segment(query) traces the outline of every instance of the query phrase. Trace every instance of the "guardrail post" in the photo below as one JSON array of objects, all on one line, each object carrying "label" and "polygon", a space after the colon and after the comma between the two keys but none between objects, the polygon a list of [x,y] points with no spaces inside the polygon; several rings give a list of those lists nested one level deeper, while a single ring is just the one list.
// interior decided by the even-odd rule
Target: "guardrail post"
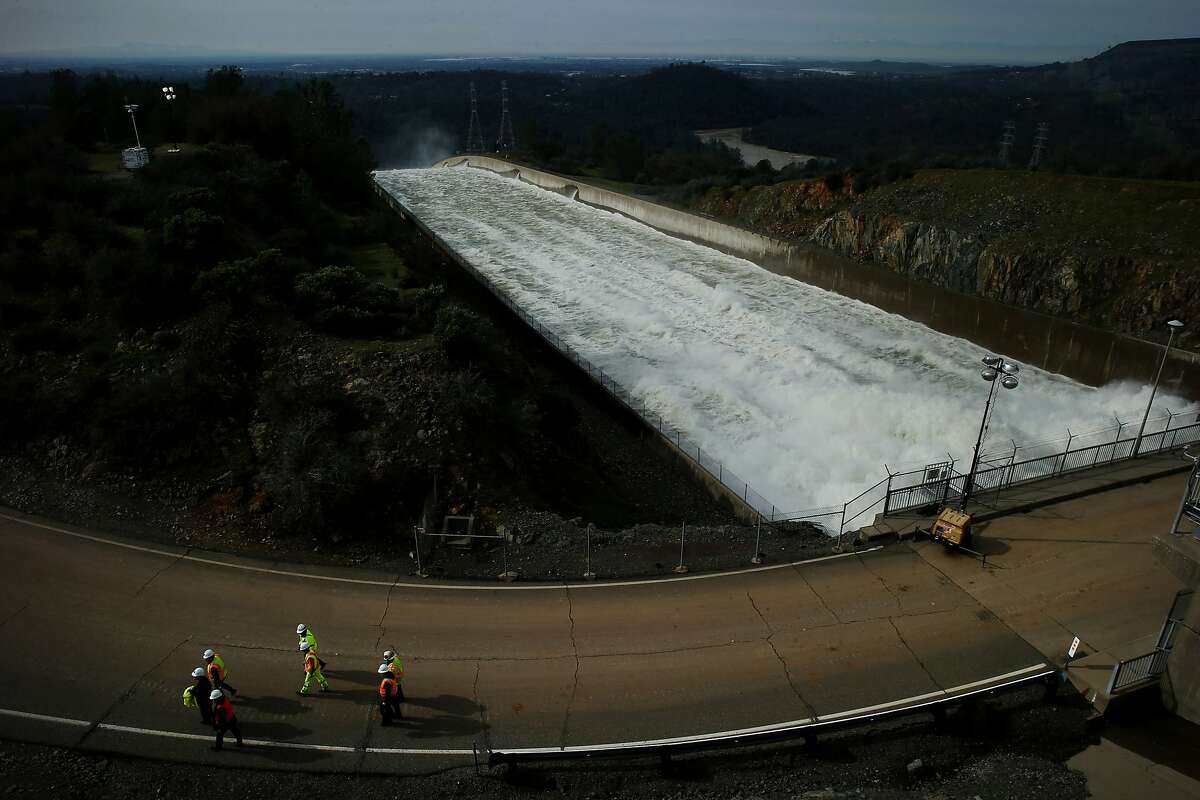
[{"label": "guardrail post", "polygon": [[688,568],[684,563],[684,550],[685,542],[686,522],[681,524],[680,549],[680,555],[679,564],[675,567],[673,571],[678,574],[683,574],[688,572]]},{"label": "guardrail post", "polygon": [[888,478],[884,501],[883,515],[886,517],[889,511],[890,505],[890,499],[892,487],[893,475],[885,463],[885,469],[888,473]]}]

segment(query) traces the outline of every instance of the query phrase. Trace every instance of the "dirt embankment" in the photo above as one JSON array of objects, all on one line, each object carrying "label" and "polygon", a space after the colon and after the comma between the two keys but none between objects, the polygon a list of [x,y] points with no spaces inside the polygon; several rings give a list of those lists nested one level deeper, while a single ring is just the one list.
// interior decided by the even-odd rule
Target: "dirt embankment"
[{"label": "dirt embankment", "polygon": [[[788,240],[808,240],[829,249],[937,285],[1120,332],[1151,338],[1163,338],[1162,322],[1173,317],[1185,318],[1200,302],[1200,184],[1109,179],[994,170],[928,170],[908,179],[855,194],[848,185],[832,191],[823,180],[792,182],[747,190],[712,190],[696,202],[697,210],[734,220],[754,230]],[[1185,330],[1176,343],[1194,349],[1200,345],[1200,331]]]}]

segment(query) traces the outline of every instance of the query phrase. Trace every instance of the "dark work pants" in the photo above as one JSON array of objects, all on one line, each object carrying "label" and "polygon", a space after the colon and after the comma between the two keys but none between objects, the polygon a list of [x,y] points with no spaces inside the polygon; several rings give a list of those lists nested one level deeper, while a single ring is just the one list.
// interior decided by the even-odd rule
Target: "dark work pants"
[{"label": "dark work pants", "polygon": [[213,722],[213,714],[211,704],[210,702],[202,701],[197,702],[202,722],[202,723],[211,726]]},{"label": "dark work pants", "polygon": [[232,732],[234,735],[239,746],[242,746],[242,736],[236,718],[217,728],[215,748],[219,750],[222,748],[223,740],[226,732]]},{"label": "dark work pants", "polygon": [[387,699],[381,698],[379,703],[381,714],[381,725],[389,725],[395,720],[402,719],[402,712],[400,706],[401,701],[398,695]]}]

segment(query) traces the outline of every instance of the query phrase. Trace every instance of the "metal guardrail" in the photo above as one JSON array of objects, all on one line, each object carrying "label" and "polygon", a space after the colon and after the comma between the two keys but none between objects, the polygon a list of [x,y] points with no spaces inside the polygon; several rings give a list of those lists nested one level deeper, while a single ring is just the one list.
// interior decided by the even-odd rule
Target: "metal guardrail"
[{"label": "metal guardrail", "polygon": [[1142,684],[1147,684],[1156,680],[1165,672],[1169,651],[1160,648],[1149,653],[1127,660],[1120,660],[1115,664],[1105,691],[1109,695]]},{"label": "metal guardrail", "polygon": [[667,760],[673,755],[710,750],[757,746],[796,739],[812,740],[822,733],[872,724],[882,720],[921,713],[932,713],[939,717],[950,706],[979,697],[1046,680],[1048,694],[1057,687],[1059,671],[1044,663],[1022,671],[1029,674],[953,694],[938,692],[916,698],[909,704],[883,704],[851,712],[836,713],[782,724],[704,735],[647,741],[560,747],[495,749],[487,739],[475,746],[480,754],[486,753],[488,766],[568,760],[589,760],[602,758],[655,756]]}]

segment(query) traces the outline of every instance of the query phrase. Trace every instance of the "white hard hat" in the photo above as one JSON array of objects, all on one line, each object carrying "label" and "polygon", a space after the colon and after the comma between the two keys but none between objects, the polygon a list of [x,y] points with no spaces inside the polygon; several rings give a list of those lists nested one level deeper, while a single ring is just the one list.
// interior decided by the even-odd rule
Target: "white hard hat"
[{"label": "white hard hat", "polygon": [[303,635],[307,629],[307,626],[303,623],[297,625],[296,631],[297,635]]},{"label": "white hard hat", "polygon": [[202,657],[207,660],[213,658],[215,654],[213,649],[209,648],[204,651]]},{"label": "white hard hat", "polygon": [[205,676],[205,670],[200,667],[196,667],[192,672],[192,677],[198,678]]},{"label": "white hard hat", "polygon": [[308,651],[311,647],[308,641],[299,643],[299,647],[301,651]]},{"label": "white hard hat", "polygon": [[383,656],[384,659],[389,661],[395,657],[395,652],[391,649],[384,651]]},{"label": "white hard hat", "polygon": [[211,700],[215,700],[223,697],[223,692],[219,689],[213,689],[210,694],[209,699]]},{"label": "white hard hat", "polygon": [[379,665],[378,670],[378,674],[385,674],[389,672],[389,668],[388,664],[384,663]]}]

